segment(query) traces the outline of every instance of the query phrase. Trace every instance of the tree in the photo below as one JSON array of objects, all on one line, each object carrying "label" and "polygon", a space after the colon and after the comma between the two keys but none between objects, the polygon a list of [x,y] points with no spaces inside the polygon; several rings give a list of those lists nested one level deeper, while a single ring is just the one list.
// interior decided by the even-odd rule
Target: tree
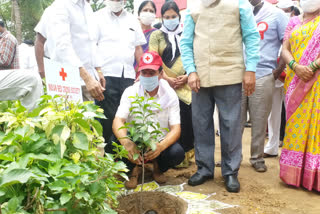
[{"label": "tree", "polygon": [[103,0],[92,0],[91,3],[92,8],[94,12],[95,12],[105,7],[104,2],[103,4]]},{"label": "tree", "polygon": [[15,25],[16,37],[18,41],[19,45],[22,41],[22,28],[21,19],[20,8],[18,2],[18,0],[12,0],[12,8],[13,14],[12,14],[14,18],[13,18]]}]

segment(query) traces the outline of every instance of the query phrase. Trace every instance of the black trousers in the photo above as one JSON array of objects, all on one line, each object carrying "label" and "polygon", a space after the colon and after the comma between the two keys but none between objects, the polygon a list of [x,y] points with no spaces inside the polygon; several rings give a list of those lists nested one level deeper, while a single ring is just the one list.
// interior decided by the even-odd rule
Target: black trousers
[{"label": "black trousers", "polygon": [[186,153],[187,152],[194,148],[194,136],[192,122],[192,112],[191,105],[188,105],[183,102],[179,100],[180,104],[180,108],[181,128],[181,135],[179,141],[180,144]]},{"label": "black trousers", "polygon": [[103,128],[103,136],[105,140],[105,142],[108,142],[113,133],[112,130],[112,124],[117,110],[120,104],[121,97],[125,89],[130,86],[134,84],[134,79],[125,78],[124,79],[123,74],[121,78],[115,77],[105,77],[106,81],[106,90],[104,91],[104,95],[105,99],[102,101],[96,101],[96,104],[102,108],[107,119],[103,119],[99,120]]},{"label": "black trousers", "polygon": [[[158,163],[159,167],[162,172],[166,172],[167,170],[176,166],[181,163],[184,159],[185,157],[185,153],[183,149],[179,143],[175,143],[169,147],[160,154],[156,159]],[[109,153],[113,154],[114,153],[113,149],[112,142],[115,142],[120,145],[120,143],[116,138],[114,135],[112,135],[109,142],[107,144],[105,148],[106,152]],[[122,161],[126,164],[128,169],[131,171],[135,166],[135,164],[131,162],[127,159],[122,159]]]}]

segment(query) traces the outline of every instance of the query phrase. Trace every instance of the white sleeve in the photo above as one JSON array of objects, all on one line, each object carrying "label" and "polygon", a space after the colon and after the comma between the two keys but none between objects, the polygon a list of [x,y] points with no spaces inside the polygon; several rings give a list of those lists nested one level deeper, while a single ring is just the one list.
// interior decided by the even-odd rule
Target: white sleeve
[{"label": "white sleeve", "polygon": [[139,23],[138,22],[137,20],[136,23],[137,28],[136,26],[135,41],[135,46],[138,46],[143,45],[147,43],[145,36]]},{"label": "white sleeve", "polygon": [[116,116],[117,117],[122,118],[127,120],[129,116],[130,112],[131,104],[131,102],[129,98],[131,96],[130,92],[132,89],[133,91],[132,86],[129,86],[124,92],[121,98],[120,104],[117,111]]},{"label": "white sleeve", "polygon": [[176,101],[175,99],[174,105],[172,105],[169,109],[169,126],[181,124],[180,117],[180,111],[179,100],[177,96],[176,97]]},{"label": "white sleeve", "polygon": [[[76,53],[72,45],[72,36],[70,30],[72,24],[70,21],[68,11],[66,7],[68,6],[64,4],[64,1],[60,1],[51,11],[52,17],[54,17],[51,22],[50,34],[55,44],[55,51],[53,54],[53,59],[59,62],[67,63],[73,66],[78,67],[84,67],[80,59]],[[77,32],[80,33],[82,32]]]}]

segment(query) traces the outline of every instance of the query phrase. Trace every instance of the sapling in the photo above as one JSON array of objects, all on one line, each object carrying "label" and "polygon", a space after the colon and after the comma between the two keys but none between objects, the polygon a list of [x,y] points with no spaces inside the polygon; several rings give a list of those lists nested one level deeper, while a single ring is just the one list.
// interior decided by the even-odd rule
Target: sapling
[{"label": "sapling", "polygon": [[159,141],[163,136],[163,131],[164,129],[160,127],[160,123],[155,119],[156,112],[162,111],[159,104],[155,102],[155,100],[153,97],[147,98],[139,95],[128,97],[134,101],[131,102],[130,115],[131,121],[126,123],[124,126],[119,129],[127,129],[128,134],[126,138],[130,139],[132,141],[137,145],[137,149],[140,153],[134,154],[133,159],[136,160],[141,156],[142,158],[142,178],[141,191],[143,191],[144,180],[145,168],[145,159],[144,155],[150,150],[155,151],[159,142]]}]

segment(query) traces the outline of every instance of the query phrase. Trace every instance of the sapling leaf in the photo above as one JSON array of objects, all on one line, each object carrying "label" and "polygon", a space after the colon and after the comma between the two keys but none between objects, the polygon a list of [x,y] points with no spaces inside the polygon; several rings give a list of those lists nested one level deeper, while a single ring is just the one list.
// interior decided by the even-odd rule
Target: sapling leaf
[{"label": "sapling leaf", "polygon": [[155,151],[157,147],[156,144],[157,143],[151,142],[150,141],[150,146],[153,152],[154,151]]},{"label": "sapling leaf", "polygon": [[134,154],[133,156],[133,160],[137,160],[138,159],[140,155],[138,154]]}]

